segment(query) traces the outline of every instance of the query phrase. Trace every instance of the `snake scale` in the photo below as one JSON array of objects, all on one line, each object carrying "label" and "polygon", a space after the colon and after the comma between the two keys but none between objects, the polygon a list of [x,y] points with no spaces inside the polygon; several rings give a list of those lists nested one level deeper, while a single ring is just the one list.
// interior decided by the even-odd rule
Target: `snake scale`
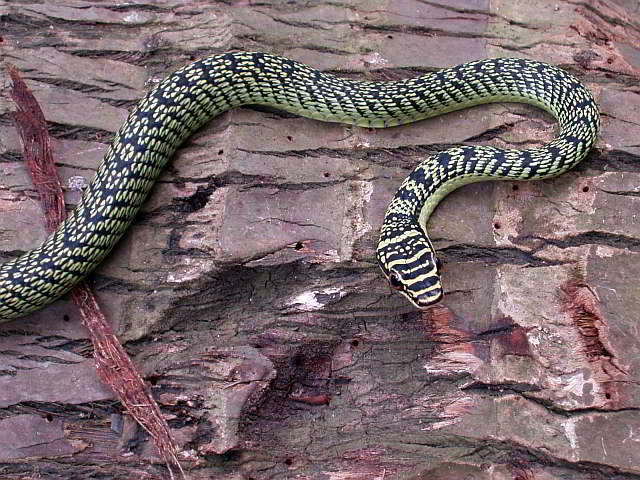
[{"label": "snake scale", "polygon": [[166,78],[142,99],[115,136],[94,179],[71,214],[42,245],[0,266],[0,322],[40,309],[66,293],[106,257],[133,220],[162,169],[179,145],[209,119],[239,105],[266,105],[313,119],[369,127],[387,127],[409,123],[479,104],[501,101],[530,103],[548,111],[559,121],[558,136],[539,148],[515,150],[484,146],[458,146],[426,158],[403,182],[385,214],[376,257],[390,284],[420,309],[441,299],[443,292],[435,252],[425,230],[426,221],[440,200],[454,189],[472,182],[491,179],[529,180],[546,178],[561,174],[582,160],[595,142],[599,128],[599,112],[591,94],[576,78],[559,68],[541,62],[509,58],[475,61],[405,80],[389,82],[352,81],[339,78],[285,58],[264,53],[246,52],[216,55],[191,63]]}]

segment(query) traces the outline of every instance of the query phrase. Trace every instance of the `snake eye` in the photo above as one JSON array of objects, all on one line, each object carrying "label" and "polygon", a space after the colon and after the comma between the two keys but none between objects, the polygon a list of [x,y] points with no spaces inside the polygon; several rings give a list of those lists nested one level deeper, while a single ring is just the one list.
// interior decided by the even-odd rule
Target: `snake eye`
[{"label": "snake eye", "polygon": [[393,289],[398,290],[402,290],[404,287],[398,274],[397,273],[392,271],[389,275],[388,278],[390,284]]},{"label": "snake eye", "polygon": [[437,272],[439,273],[442,267],[442,263],[440,259],[438,258],[435,259],[435,264]]}]

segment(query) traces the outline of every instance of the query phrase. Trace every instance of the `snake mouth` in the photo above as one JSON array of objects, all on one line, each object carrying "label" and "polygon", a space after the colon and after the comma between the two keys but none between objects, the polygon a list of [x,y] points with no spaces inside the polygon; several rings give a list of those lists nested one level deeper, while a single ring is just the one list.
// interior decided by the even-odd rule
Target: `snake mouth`
[{"label": "snake mouth", "polygon": [[442,288],[438,287],[438,288],[431,291],[426,295],[422,295],[416,298],[410,298],[411,302],[419,309],[424,310],[440,302],[444,298],[444,293]]}]

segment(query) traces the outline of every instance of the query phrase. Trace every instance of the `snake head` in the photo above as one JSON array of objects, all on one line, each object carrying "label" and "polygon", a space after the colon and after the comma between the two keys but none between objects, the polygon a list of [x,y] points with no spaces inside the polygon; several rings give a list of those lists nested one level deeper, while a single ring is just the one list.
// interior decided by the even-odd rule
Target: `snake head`
[{"label": "snake head", "polygon": [[388,281],[392,289],[397,291],[407,298],[416,308],[423,309],[441,300],[443,296],[443,290],[440,279],[440,264],[430,243],[422,231],[418,231],[418,235],[414,235],[405,233],[400,235],[396,232],[385,241],[384,232],[381,237],[376,254],[381,269]]}]

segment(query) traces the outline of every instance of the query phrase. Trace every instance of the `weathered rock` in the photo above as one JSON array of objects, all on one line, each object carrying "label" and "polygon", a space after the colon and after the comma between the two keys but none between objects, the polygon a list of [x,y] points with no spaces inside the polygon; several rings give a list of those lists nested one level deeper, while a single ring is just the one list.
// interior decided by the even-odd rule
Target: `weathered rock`
[{"label": "weathered rock", "polygon": [[[545,182],[476,184],[453,193],[438,209],[428,228],[444,262],[445,302],[421,314],[388,290],[377,269],[373,252],[384,209],[403,177],[423,158],[442,147],[463,142],[526,148],[553,136],[553,121],[534,108],[513,104],[484,106],[411,125],[382,131],[316,122],[270,111],[239,108],[212,121],[185,144],[163,176],[133,227],[92,281],[104,310],[149,381],[183,450],[190,478],[515,479],[640,479],[638,422],[640,271],[640,175],[639,124],[640,28],[637,3],[627,0],[579,2],[474,1],[236,2],[162,2],[98,6],[83,1],[0,3],[0,44],[3,60],[19,67],[47,115],[69,205],[79,201],[77,186],[89,181],[113,134],[137,99],[170,71],[198,57],[229,50],[266,50],[348,77],[371,80],[399,79],[477,58],[512,55],[547,61],[571,70],[594,90],[604,117],[597,149],[573,172]],[[28,318],[0,326],[0,471],[4,477],[91,478],[96,468],[111,478],[167,478],[148,439],[125,418],[123,428],[112,394],[100,385],[91,367],[90,347],[71,303],[63,301]],[[0,96],[0,249],[5,259],[39,244],[44,237],[39,208],[23,165],[7,99]]]},{"label": "weathered rock", "polygon": [[49,419],[36,415],[14,415],[14,416],[0,420],[0,443],[4,446],[0,452],[0,461],[6,461],[18,458],[39,457],[54,457],[72,454],[74,449],[69,440],[65,438],[63,427],[64,423],[60,420]]}]

